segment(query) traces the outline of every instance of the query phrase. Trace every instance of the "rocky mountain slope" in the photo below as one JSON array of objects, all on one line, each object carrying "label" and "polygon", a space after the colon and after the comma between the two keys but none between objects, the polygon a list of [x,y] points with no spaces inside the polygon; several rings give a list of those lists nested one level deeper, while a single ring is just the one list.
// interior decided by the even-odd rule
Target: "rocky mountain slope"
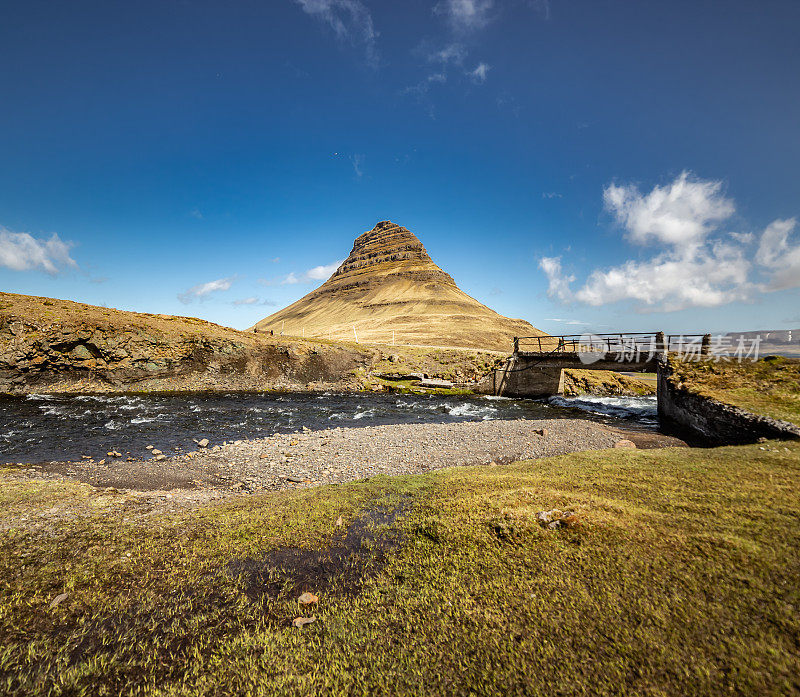
[{"label": "rocky mountain slope", "polygon": [[466,347],[510,351],[513,336],[536,336],[545,334],[523,320],[506,318],[482,304],[459,289],[452,277],[435,264],[418,238],[408,230],[389,221],[383,221],[356,239],[350,254],[328,281],[290,306],[260,321],[252,329],[261,332],[339,340],[355,340],[376,343],[395,343],[411,345]]}]

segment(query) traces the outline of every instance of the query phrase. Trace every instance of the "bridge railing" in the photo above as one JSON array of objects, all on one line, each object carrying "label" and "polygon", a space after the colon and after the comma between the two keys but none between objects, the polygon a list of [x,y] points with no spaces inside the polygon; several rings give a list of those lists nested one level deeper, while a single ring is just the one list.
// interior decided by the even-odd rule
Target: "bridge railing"
[{"label": "bridge railing", "polygon": [[662,332],[623,332],[621,333],[554,335],[527,337],[514,337],[513,353],[525,352],[545,354],[576,353],[587,351],[603,351],[614,354],[654,354],[666,351],[683,353],[692,352],[707,354],[710,344],[711,334],[693,334],[667,335]]}]

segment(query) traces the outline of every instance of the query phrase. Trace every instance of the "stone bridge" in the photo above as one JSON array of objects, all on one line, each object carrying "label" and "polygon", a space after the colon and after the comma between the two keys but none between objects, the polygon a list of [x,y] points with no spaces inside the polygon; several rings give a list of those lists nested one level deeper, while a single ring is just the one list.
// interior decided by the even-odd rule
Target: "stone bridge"
[{"label": "stone bridge", "polygon": [[563,368],[659,373],[660,357],[668,351],[679,351],[685,355],[706,355],[709,351],[712,335],[667,335],[662,332],[648,333],[625,333],[569,335],[534,337],[518,337],[514,338],[513,353],[506,361],[505,365],[482,380],[474,391],[484,394],[518,397],[541,397],[559,394],[563,391]]}]

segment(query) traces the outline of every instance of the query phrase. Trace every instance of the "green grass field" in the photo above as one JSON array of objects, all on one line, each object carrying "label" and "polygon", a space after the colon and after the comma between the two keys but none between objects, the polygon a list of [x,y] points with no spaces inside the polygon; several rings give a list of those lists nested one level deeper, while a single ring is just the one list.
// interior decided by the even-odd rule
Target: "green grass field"
[{"label": "green grass field", "polygon": [[[774,443],[726,448],[593,452],[506,466],[459,469],[253,497],[168,517],[135,518],[124,507],[114,513],[97,506],[97,491],[64,483],[19,483],[6,478],[0,487],[0,693],[22,695],[541,694],[791,694],[800,687],[800,443]],[[534,514],[553,507],[577,511],[581,523],[559,531],[540,528]],[[302,609],[295,598],[306,589],[320,596],[316,608]],[[290,625],[295,617],[314,614],[316,621],[298,630]],[[53,608],[50,603],[63,592],[69,595]]]},{"label": "green grass field", "polygon": [[800,424],[800,360],[782,357],[769,357],[758,361],[730,362],[693,362],[670,359],[674,374],[673,379],[681,383],[692,392],[763,415]]}]

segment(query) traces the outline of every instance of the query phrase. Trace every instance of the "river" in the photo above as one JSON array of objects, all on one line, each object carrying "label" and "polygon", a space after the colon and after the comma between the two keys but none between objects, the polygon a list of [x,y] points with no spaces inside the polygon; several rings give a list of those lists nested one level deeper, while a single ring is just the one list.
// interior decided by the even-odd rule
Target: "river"
[{"label": "river", "polygon": [[206,437],[217,443],[298,431],[305,427],[312,429],[403,423],[439,423],[498,419],[585,418],[611,423],[621,419],[632,425],[655,430],[658,424],[654,398],[618,398],[588,397],[568,399],[557,397],[544,401],[462,396],[276,393],[230,393],[226,394],[114,395],[54,395],[38,394],[0,399],[0,462],[39,462],[78,460],[83,455],[113,449],[134,457],[147,455],[146,445],[156,444],[165,454],[194,448],[194,440]]}]

